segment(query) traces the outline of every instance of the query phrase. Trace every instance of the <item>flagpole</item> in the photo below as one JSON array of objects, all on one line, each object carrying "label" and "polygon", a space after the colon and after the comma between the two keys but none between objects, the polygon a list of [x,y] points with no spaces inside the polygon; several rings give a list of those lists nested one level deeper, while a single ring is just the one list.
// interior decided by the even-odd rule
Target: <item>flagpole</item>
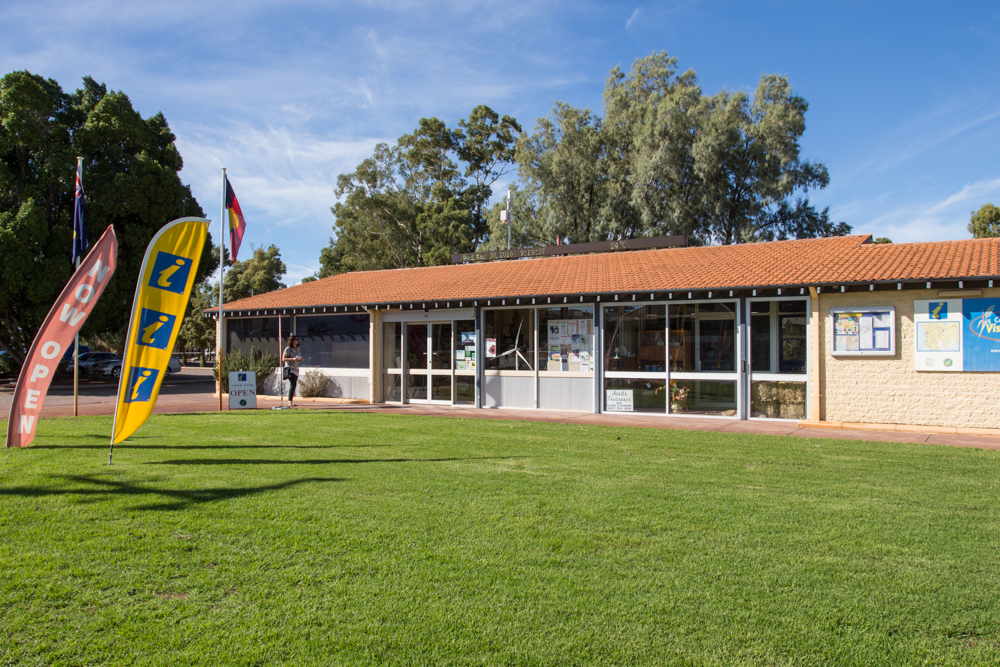
[{"label": "flagpole", "polygon": [[279,405],[271,408],[273,410],[282,410],[289,409],[284,406],[283,401],[284,384],[283,367],[283,363],[282,359],[283,355],[283,335],[281,323],[281,315],[278,313],[278,333],[279,353],[278,357],[279,363],[278,367],[279,371],[278,375],[279,389]]},{"label": "flagpole", "polygon": [[[74,345],[74,417],[79,416],[78,410],[79,370],[79,332],[77,332],[75,336]],[[78,271],[82,260],[77,256],[75,270]]]},{"label": "flagpole", "polygon": [[[74,398],[74,417],[79,417],[78,406],[79,384],[79,332],[77,332],[74,339],[74,390],[73,394]],[[82,165],[83,157],[78,156],[77,171],[77,178],[82,178]],[[81,257],[77,254],[75,264],[75,270],[79,270],[81,262]],[[76,217],[76,202],[74,208],[74,218]],[[76,224],[76,220],[74,219],[74,228]]]},{"label": "flagpole", "polygon": [[217,330],[217,341],[216,362],[218,370],[218,379],[217,386],[219,398],[219,412],[223,410],[222,387],[222,356],[223,344],[222,337],[224,329],[223,318],[223,298],[224,264],[225,228],[226,210],[226,186],[227,180],[225,167],[222,167],[222,189],[220,223],[220,259],[219,263],[220,271],[219,296],[219,318]]}]

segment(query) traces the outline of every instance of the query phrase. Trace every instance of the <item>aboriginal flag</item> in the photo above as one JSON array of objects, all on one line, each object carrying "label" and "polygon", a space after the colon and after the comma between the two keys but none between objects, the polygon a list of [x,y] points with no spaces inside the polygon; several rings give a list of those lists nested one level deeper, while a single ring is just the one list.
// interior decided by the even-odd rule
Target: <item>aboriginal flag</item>
[{"label": "aboriginal flag", "polygon": [[82,259],[89,245],[84,224],[84,192],[82,178],[82,158],[78,158],[78,160],[75,183],[75,198],[73,232],[73,245],[71,259],[71,264],[75,264],[78,259]]},{"label": "aboriginal flag", "polygon": [[245,221],[239,204],[236,197],[233,189],[227,177],[226,178],[226,185],[225,206],[228,213],[230,236],[231,261],[236,261],[238,253],[245,230]]}]

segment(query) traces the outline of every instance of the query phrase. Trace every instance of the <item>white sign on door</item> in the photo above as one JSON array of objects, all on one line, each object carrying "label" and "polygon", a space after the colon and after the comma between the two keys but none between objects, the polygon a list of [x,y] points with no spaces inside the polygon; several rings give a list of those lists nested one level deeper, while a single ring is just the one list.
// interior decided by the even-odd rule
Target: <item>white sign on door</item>
[{"label": "white sign on door", "polygon": [[613,390],[606,390],[605,412],[634,412],[633,401],[633,390],[629,389],[627,390],[623,389]]}]

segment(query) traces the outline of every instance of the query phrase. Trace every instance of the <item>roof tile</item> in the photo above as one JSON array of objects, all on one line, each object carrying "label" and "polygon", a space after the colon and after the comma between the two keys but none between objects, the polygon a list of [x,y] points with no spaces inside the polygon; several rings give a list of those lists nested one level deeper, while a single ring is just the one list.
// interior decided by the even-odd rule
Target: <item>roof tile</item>
[{"label": "roof tile", "polygon": [[486,263],[347,273],[225,304],[226,311],[260,309],[462,300],[623,292],[652,292],[834,284],[864,282],[991,278],[1000,275],[1000,238],[905,244],[872,244],[868,235],[723,246],[676,248],[501,261]]}]

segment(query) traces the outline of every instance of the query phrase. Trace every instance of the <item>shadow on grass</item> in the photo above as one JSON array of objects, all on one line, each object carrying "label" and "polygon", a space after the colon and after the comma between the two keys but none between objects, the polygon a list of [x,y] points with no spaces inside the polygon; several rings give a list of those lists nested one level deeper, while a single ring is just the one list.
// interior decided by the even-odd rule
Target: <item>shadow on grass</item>
[{"label": "shadow on grass", "polygon": [[0,496],[38,497],[51,496],[76,496],[81,498],[97,500],[101,497],[162,497],[164,502],[152,502],[136,506],[130,509],[141,510],[179,510],[195,505],[228,500],[281,490],[308,483],[325,483],[346,481],[341,478],[324,478],[314,477],[261,486],[237,488],[209,488],[180,490],[150,487],[134,483],[114,481],[86,475],[62,475],[54,478],[82,485],[89,485],[89,488],[57,488],[19,487],[0,489]]},{"label": "shadow on grass", "polygon": [[[415,463],[426,462],[447,462],[485,460],[490,460],[499,457],[451,457],[449,458],[428,458],[424,459],[410,458],[362,459],[246,459],[235,458],[201,459],[182,459],[148,462],[147,465],[278,465],[284,464],[291,465],[304,464],[308,465],[341,464],[390,463],[411,462]],[[519,457],[504,456],[499,458],[506,460]]]},{"label": "shadow on grass", "polygon": [[[166,445],[132,445],[120,443],[115,445],[114,450],[115,454],[129,450],[138,451],[171,450],[191,450],[248,449],[254,450],[259,449],[322,449],[358,449],[400,446],[397,444],[322,445],[233,445],[229,444],[209,445],[178,445],[174,446]],[[109,446],[106,442],[102,445],[31,445],[28,449],[49,450],[108,450]],[[102,439],[107,440],[106,436]]]}]

